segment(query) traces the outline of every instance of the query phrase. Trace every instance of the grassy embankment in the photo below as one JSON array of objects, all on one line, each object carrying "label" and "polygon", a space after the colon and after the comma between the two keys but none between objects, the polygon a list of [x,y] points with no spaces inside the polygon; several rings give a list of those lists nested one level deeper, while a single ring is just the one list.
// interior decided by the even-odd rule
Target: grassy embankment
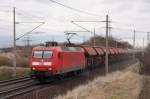
[{"label": "grassy embankment", "polygon": [[[4,53],[0,54],[0,80],[5,80],[14,78],[13,77],[13,68],[12,64],[13,54],[9,53]],[[17,78],[20,77],[24,77],[29,76],[28,60],[28,58],[26,57],[22,57],[18,55],[17,58]]]},{"label": "grassy embankment", "polygon": [[[143,76],[139,75],[137,71],[138,71],[137,66],[136,69],[130,68],[122,72],[120,71],[115,72],[110,74],[106,77],[99,77],[85,85],[78,86],[78,87],[74,89],[67,92],[67,94],[58,96],[54,99],[137,99],[140,93],[141,89]],[[134,69],[134,73],[133,71]]]}]

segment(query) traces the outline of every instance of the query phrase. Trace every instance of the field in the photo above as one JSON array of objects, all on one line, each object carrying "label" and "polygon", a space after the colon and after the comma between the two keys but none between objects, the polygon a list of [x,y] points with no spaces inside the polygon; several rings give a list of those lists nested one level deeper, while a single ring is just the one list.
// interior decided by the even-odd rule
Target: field
[{"label": "field", "polygon": [[[76,87],[64,94],[58,95],[60,96],[55,97],[55,99],[149,99],[150,91],[149,89],[150,87],[149,67],[146,63],[145,67],[142,67],[141,69],[141,65],[139,63],[135,64],[135,65],[125,69],[125,70],[111,73],[105,77],[102,76],[98,77],[95,79],[84,85],[80,85]],[[0,80],[5,80],[14,78],[13,77],[13,69],[12,64],[13,54],[9,53],[2,53],[4,54],[0,54]],[[26,57],[17,56],[17,78],[20,77],[25,77],[29,76],[29,71],[30,71],[28,67],[28,58]],[[145,73],[146,71],[146,75],[142,75]]]},{"label": "field", "polygon": [[[0,56],[0,66],[10,66],[11,68],[13,61],[13,57],[14,57],[12,53],[1,53]],[[28,67],[28,65],[29,61],[28,63],[29,58],[24,56],[17,55],[17,59],[16,63],[17,61],[17,66],[20,67]]]},{"label": "field", "polygon": [[[12,67],[2,66],[0,68],[0,80],[5,80],[14,78],[13,77],[13,68]],[[28,77],[29,75],[29,69],[28,68],[18,67],[17,68],[17,78],[22,77]]]},{"label": "field", "polygon": [[141,92],[139,96],[139,99],[149,99],[150,95],[150,60],[149,62],[150,54],[150,47],[148,47],[149,49],[148,50],[148,54],[147,52],[144,56],[140,57],[142,68],[141,69],[141,73],[144,77],[143,78],[143,83]]},{"label": "field", "polygon": [[74,89],[67,92],[67,94],[61,95],[60,95],[54,99],[138,99],[139,95],[141,91],[142,85],[143,81],[142,83],[143,76],[138,73],[138,69],[132,68],[128,68],[128,69],[122,72],[120,71],[115,72],[110,74],[106,77],[99,77],[85,85],[78,86],[78,87]]},{"label": "field", "polygon": [[[0,56],[0,80],[5,80],[14,78],[13,77],[13,68],[12,64],[13,60],[12,61],[13,57],[13,54],[11,53],[1,53]],[[28,60],[28,58],[26,57],[17,55],[17,78],[20,77],[29,76]]]},{"label": "field", "polygon": [[127,69],[123,72],[120,72],[120,71],[110,74],[106,77],[99,77],[85,85],[78,86],[78,87],[74,89],[69,91],[65,94],[57,96],[55,99],[149,99],[150,95],[150,64],[149,60],[150,54],[148,53],[145,54],[145,55],[139,58],[141,62],[136,67]]}]

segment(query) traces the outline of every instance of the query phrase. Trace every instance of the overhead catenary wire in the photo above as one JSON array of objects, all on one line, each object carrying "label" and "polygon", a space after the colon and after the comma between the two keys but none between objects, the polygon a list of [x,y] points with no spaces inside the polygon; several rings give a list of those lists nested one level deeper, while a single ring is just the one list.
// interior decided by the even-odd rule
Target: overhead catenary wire
[{"label": "overhead catenary wire", "polygon": [[[116,30],[121,30],[131,32],[133,32],[134,29],[128,29],[122,28],[114,27],[111,29]],[[138,30],[134,30],[138,33],[148,33],[146,31]]]},{"label": "overhead catenary wire", "polygon": [[[143,33],[143,32],[146,33],[146,32],[143,31],[138,31],[136,30],[136,32],[142,32]],[[131,32],[133,32],[133,29],[130,29]],[[54,1],[54,0],[50,0],[50,1]],[[84,13],[85,11],[82,12],[81,13]],[[85,13],[85,14],[88,14],[88,13]],[[31,17],[34,18],[34,16]],[[69,5],[68,7],[70,7]],[[76,9],[75,7],[74,9]],[[77,10],[79,10],[78,8]],[[95,15],[92,15],[95,16]],[[65,6],[64,7],[65,7]],[[72,7],[71,8],[72,8]],[[69,8],[70,9],[70,8]],[[73,9],[72,9],[73,10]],[[82,10],[81,10],[82,11]],[[23,14],[22,14],[23,15]],[[114,28],[115,29],[115,28]],[[127,30],[127,29],[126,30]],[[129,30],[129,29],[128,29]]]},{"label": "overhead catenary wire", "polygon": [[96,35],[99,35],[93,32],[94,31],[89,30],[78,24],[73,21],[70,22],[75,25],[80,28],[81,28],[87,32],[92,33]]},{"label": "overhead catenary wire", "polygon": [[31,18],[33,21],[33,19],[35,20],[39,19],[37,20],[43,20],[43,18],[38,16],[33,15],[28,12],[25,11],[19,8],[15,8],[17,9],[16,12],[16,13],[25,17]]},{"label": "overhead catenary wire", "polygon": [[[38,19],[43,20],[43,18],[38,16],[33,15],[28,12],[25,11],[17,7],[15,7],[16,9],[16,14],[21,15],[25,17],[29,17],[33,19]],[[0,7],[4,7],[2,8],[6,7],[5,8],[7,7],[12,9],[14,6],[6,5],[0,5]],[[1,10],[0,11],[1,12],[9,12],[9,13],[13,11],[11,10],[12,11],[8,10],[3,10],[5,11]]]},{"label": "overhead catenary wire", "polygon": [[18,8],[16,8],[18,13],[21,15],[32,18],[33,19],[43,20],[43,18],[38,16],[33,15],[28,12],[25,11],[17,7]]},{"label": "overhead catenary wire", "polygon": [[[37,15],[39,16],[31,14],[30,13],[23,10],[19,8],[17,8],[16,14],[23,16],[26,18],[33,20],[37,20],[38,19],[40,21],[42,21],[46,19],[42,16],[41,16]],[[65,21],[63,20],[60,21],[60,20],[56,18],[51,16],[51,20],[52,19],[59,22],[63,22]],[[48,21],[48,20],[47,19],[47,21]],[[69,21],[69,20],[68,19],[68,21]]]},{"label": "overhead catenary wire", "polygon": [[16,23],[16,24],[23,23],[32,23],[30,24],[35,23],[37,24],[38,23],[44,23],[46,22],[34,21],[33,22],[31,21],[32,22],[26,21],[19,21],[17,22]]},{"label": "overhead catenary wire", "polygon": [[27,35],[31,33],[35,30],[40,27],[44,24],[46,24],[44,22],[42,23],[41,24],[37,26],[33,29],[26,33],[17,38],[16,41],[20,39],[26,35]]},{"label": "overhead catenary wire", "polygon": [[[98,22],[107,22],[105,21],[72,21],[75,22],[89,22],[89,23],[93,22],[97,23]],[[109,22],[111,22],[110,20]]]},{"label": "overhead catenary wire", "polygon": [[[135,28],[135,24],[124,23],[122,22],[114,21],[111,23],[115,23],[121,25],[125,25],[126,26]],[[132,33],[134,29],[131,29],[127,28],[129,29],[117,28],[118,27],[112,29],[116,29],[128,31],[132,31]],[[140,30],[136,29],[135,31],[138,33],[147,33],[147,31]]]},{"label": "overhead catenary wire", "polygon": [[61,3],[53,0],[48,0],[50,1],[57,4],[61,6],[69,9],[80,13],[86,14],[91,16],[104,17],[104,16],[99,15],[92,13],[81,10],[67,5]]},{"label": "overhead catenary wire", "polygon": [[[36,20],[39,19],[39,21],[41,23],[40,21],[44,19],[40,19],[38,18],[41,18],[30,14],[29,14],[26,12],[22,10],[19,10],[21,9],[14,7],[18,10],[16,10],[16,15],[19,15],[25,17],[23,18],[27,18],[33,20],[33,19]],[[7,11],[1,11],[0,9],[0,13],[1,12],[9,13],[7,12],[11,13],[10,12],[12,13],[13,12],[9,10]],[[12,6],[1,6],[0,4],[0,7],[7,7],[12,8]],[[26,23],[35,23],[35,21],[31,21],[33,22],[23,22]],[[4,21],[4,19],[0,19],[0,21],[3,21],[6,22],[6,20]],[[11,23],[12,23],[12,21],[8,21]],[[36,23],[38,23],[37,20]],[[20,11],[21,11],[21,12],[20,13]],[[23,12],[24,12],[24,13],[23,14]],[[17,23],[17,22],[16,21],[16,23]],[[20,23],[21,23],[21,22],[20,21]]]},{"label": "overhead catenary wire", "polygon": [[79,27],[88,32],[92,32],[91,33],[93,32],[89,30],[78,24],[73,21],[71,21],[71,23],[77,26],[78,27]]},{"label": "overhead catenary wire", "polygon": [[27,19],[31,20],[35,20],[36,19],[32,17],[21,13],[20,12],[16,12],[17,15],[20,16],[21,16]]},{"label": "overhead catenary wire", "polygon": [[114,24],[125,25],[131,27],[132,26],[136,26],[134,24],[126,23],[115,21],[114,20],[112,21]]},{"label": "overhead catenary wire", "polygon": [[[18,23],[42,23],[40,22],[46,20],[42,17],[41,17],[31,14],[30,13],[23,10],[17,7],[15,7],[16,9],[16,15],[21,16],[25,17],[24,18],[23,20],[27,20],[28,20],[27,22],[23,21],[25,22],[21,22],[22,21],[21,19],[20,22],[17,22],[16,21],[16,25]],[[12,9],[14,7],[12,6],[1,6],[0,4],[0,7],[8,7]],[[12,11],[9,11],[10,12],[12,13]],[[28,21],[32,20],[31,22]],[[8,12],[8,11],[4,11],[7,12]],[[26,18],[27,18],[28,19],[26,19]],[[2,21],[3,21],[3,20],[2,19]],[[5,22],[6,22],[6,21],[5,20]],[[11,21],[10,22],[11,24]]]}]

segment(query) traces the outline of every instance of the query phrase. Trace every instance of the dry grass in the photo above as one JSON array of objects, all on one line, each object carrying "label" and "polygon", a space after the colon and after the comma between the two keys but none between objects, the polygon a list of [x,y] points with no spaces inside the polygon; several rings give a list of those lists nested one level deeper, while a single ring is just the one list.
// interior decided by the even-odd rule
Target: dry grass
[{"label": "dry grass", "polygon": [[8,58],[4,56],[0,55],[0,66],[5,65],[6,65],[10,66],[11,64],[11,59]]},{"label": "dry grass", "polygon": [[28,67],[29,65],[29,59],[25,57],[17,57],[17,66],[20,67]]},{"label": "dry grass", "polygon": [[[2,66],[0,68],[0,80],[12,79],[13,77],[13,68],[12,67]],[[24,77],[29,76],[29,70],[30,69],[26,68],[17,67],[17,77]]]},{"label": "dry grass", "polygon": [[7,57],[7,58],[12,59],[14,57],[13,53],[9,52],[7,53],[0,53],[0,56]]},{"label": "dry grass", "polygon": [[[0,66],[12,66],[13,57],[14,57],[12,53],[1,53],[0,56]],[[27,57],[19,56],[17,56],[17,66],[20,67],[28,67],[29,62],[27,61],[29,61]]]},{"label": "dry grass", "polygon": [[66,95],[61,95],[55,98],[56,99],[137,99],[138,96],[140,92],[141,88],[141,81],[142,77],[139,74],[131,72],[132,71],[119,72],[120,71],[110,74],[106,77],[99,77],[93,81],[86,85],[82,85],[78,87],[73,90],[69,91]]},{"label": "dry grass", "polygon": [[[11,53],[1,53],[0,56],[0,80],[2,80],[11,79],[13,75],[13,72],[12,63],[14,55]],[[29,69],[27,69],[29,62],[28,63],[28,58],[26,57],[22,57],[18,55],[17,56],[17,62],[16,60],[17,64],[17,77],[20,77],[29,76]],[[23,68],[24,67],[26,68]]]}]

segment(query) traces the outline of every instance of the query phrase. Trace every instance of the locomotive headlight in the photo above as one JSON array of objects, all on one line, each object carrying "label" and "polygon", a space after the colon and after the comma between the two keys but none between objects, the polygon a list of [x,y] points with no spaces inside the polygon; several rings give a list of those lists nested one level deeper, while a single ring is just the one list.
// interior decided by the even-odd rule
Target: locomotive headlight
[{"label": "locomotive headlight", "polygon": [[33,70],[35,70],[34,66],[32,69]]},{"label": "locomotive headlight", "polygon": [[48,68],[48,70],[52,70],[52,68]]}]

